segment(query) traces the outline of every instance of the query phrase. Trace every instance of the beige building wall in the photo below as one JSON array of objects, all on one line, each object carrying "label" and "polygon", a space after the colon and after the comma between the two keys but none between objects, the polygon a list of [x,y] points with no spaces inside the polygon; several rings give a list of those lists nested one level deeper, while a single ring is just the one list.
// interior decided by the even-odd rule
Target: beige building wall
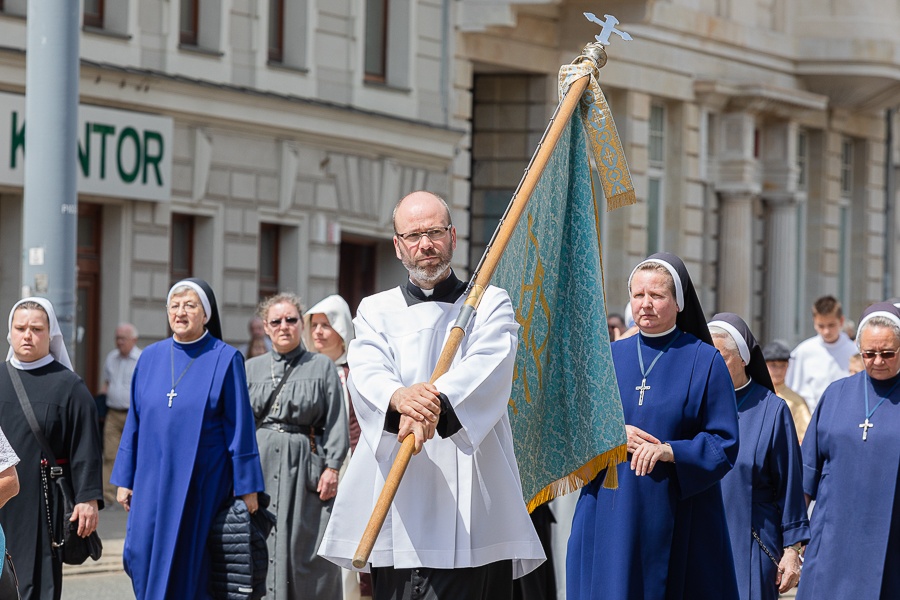
[{"label": "beige building wall", "polygon": [[[730,311],[743,315],[764,341],[780,336],[793,344],[812,333],[809,305],[822,294],[837,294],[852,319],[871,302],[896,293],[885,259],[897,248],[897,227],[886,227],[885,110],[900,104],[900,8],[879,3],[765,0],[758,2],[678,0],[667,2],[611,2],[601,9],[616,16],[635,40],[626,43],[613,35],[607,66],[601,71],[601,84],[611,103],[635,182],[639,204],[608,214],[603,224],[606,293],[611,310],[619,311],[626,301],[625,281],[633,265],[653,250],[669,250],[682,256],[693,276],[707,312]],[[475,65],[476,83],[480,71],[554,79],[558,65],[572,60],[600,29],[580,14],[597,9],[585,2],[462,2],[460,20],[464,57]],[[661,110],[664,115],[664,157],[652,161],[650,143]],[[476,119],[473,153],[481,153]],[[896,187],[889,204],[897,203]]]}]

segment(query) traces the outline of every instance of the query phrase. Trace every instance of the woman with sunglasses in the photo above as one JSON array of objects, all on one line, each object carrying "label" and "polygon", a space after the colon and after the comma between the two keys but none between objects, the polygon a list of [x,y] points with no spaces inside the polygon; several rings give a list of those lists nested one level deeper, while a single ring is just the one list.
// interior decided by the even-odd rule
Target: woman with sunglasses
[{"label": "woman with sunglasses", "polygon": [[811,539],[804,557],[803,575],[797,594],[797,600],[828,598],[900,598],[900,480],[900,322],[900,310],[889,302],[879,302],[867,308],[860,319],[857,342],[865,367],[864,371],[832,383],[823,394],[814,412],[802,445],[804,489],[808,500],[816,500],[810,519]]},{"label": "woman with sunglasses", "polygon": [[267,596],[279,600],[306,598],[333,599],[342,596],[341,568],[315,555],[331,513],[338,483],[338,471],[349,449],[348,424],[340,378],[332,360],[325,355],[306,351],[301,344],[303,330],[302,307],[298,297],[288,293],[281,293],[262,301],[258,313],[272,342],[271,353],[248,360],[246,364],[250,397],[257,424],[257,438],[267,491],[272,498],[271,509],[277,516],[276,528],[268,539],[270,562],[267,578]]}]

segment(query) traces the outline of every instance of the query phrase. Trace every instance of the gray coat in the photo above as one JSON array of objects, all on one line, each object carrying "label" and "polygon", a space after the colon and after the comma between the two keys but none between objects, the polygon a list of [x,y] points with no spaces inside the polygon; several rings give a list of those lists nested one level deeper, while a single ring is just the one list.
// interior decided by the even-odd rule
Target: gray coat
[{"label": "gray coat", "polygon": [[[248,360],[246,367],[251,402],[257,419],[262,425],[256,433],[267,493],[273,498],[270,509],[277,517],[276,529],[268,539],[270,562],[267,580],[267,598],[278,600],[324,599],[340,598],[342,593],[340,568],[316,555],[332,509],[333,499],[323,502],[316,491],[319,476],[325,467],[339,469],[347,454],[349,446],[349,432],[340,379],[333,362],[326,356],[299,349],[282,357],[274,352]],[[267,401],[290,362],[299,351],[302,355],[267,415],[261,414]],[[310,427],[315,428],[316,453],[311,456]],[[266,424],[282,424],[288,431],[269,429]]]}]

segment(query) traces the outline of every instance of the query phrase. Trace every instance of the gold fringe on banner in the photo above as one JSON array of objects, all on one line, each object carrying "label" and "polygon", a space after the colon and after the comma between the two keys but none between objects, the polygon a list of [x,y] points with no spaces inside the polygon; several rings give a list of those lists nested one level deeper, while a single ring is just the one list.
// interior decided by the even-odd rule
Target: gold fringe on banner
[{"label": "gold fringe on banner", "polygon": [[557,497],[576,491],[591,481],[606,468],[606,471],[603,488],[613,489],[617,488],[617,465],[625,461],[627,457],[627,445],[623,444],[595,457],[574,472],[553,482],[538,492],[526,505],[529,513],[539,506]]},{"label": "gold fringe on banner", "polygon": [[601,185],[607,201],[607,211],[633,204],[637,201],[623,148],[607,101],[594,74],[592,67],[586,62],[562,66],[559,73],[559,86],[560,98],[564,97],[565,93],[574,81],[586,75],[590,75],[590,83],[581,100],[581,116],[584,129],[588,139],[590,148],[599,172]]}]

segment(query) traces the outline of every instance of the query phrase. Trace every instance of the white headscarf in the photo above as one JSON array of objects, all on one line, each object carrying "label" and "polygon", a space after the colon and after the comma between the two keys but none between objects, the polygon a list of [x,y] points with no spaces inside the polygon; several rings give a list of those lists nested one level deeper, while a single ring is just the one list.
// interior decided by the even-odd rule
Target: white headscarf
[{"label": "white headscarf", "polygon": [[325,298],[304,313],[304,336],[307,349],[315,352],[315,347],[312,340],[311,319],[314,314],[325,314],[331,326],[343,339],[344,347],[344,353],[334,362],[339,365],[346,363],[347,359],[347,348],[355,336],[350,309],[346,301],[340,295],[332,295]]},{"label": "white headscarf", "polygon": [[663,266],[670,274],[673,279],[676,293],[676,301],[677,309],[680,313],[684,308],[684,290],[680,276],[674,266],[668,262],[660,259],[651,257],[643,261],[636,266],[631,273],[628,279],[628,289],[630,295],[631,289],[631,282],[635,273],[644,265],[649,264],[655,264]]},{"label": "white headscarf", "polygon": [[181,280],[171,287],[167,295],[166,305],[170,304],[173,295],[175,290],[183,287],[187,287],[197,293],[204,311],[204,315],[203,323],[206,324],[209,320],[212,313],[210,302],[206,292],[195,282],[188,280]]},{"label": "white headscarf", "polygon": [[[74,370],[68,354],[60,327],[51,302],[45,298],[39,297],[27,297],[17,302],[12,308],[9,315],[8,324],[8,332],[7,340],[11,344],[11,333],[13,316],[18,307],[26,302],[34,302],[43,307],[48,317],[50,332],[50,355],[57,361],[70,370]],[[13,361],[14,365],[18,362],[11,346],[7,356],[7,361]]]},{"label": "white headscarf", "polygon": [[713,320],[708,323],[709,328],[717,327],[725,331],[733,340],[741,358],[745,365],[750,365],[751,353],[746,341],[743,336],[732,324],[722,320]]}]

